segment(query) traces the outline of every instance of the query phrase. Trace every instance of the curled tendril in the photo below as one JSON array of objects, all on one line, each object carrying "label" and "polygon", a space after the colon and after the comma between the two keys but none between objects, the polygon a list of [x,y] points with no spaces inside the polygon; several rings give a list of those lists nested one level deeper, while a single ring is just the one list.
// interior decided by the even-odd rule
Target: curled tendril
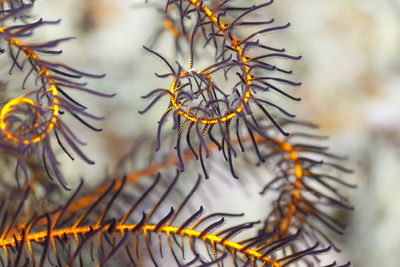
[{"label": "curled tendril", "polygon": [[[58,106],[48,107],[40,106],[31,99],[24,96],[21,96],[6,103],[3,107],[0,114],[0,127],[3,133],[8,140],[26,145],[37,143],[48,137],[49,133],[53,130],[57,121],[57,116],[59,112]],[[26,118],[21,118],[22,115]],[[17,126],[14,124],[20,124]]]}]

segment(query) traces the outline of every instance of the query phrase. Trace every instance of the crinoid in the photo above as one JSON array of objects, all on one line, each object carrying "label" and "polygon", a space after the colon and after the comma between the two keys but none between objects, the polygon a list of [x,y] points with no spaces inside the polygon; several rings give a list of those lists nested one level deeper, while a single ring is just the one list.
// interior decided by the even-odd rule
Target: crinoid
[{"label": "crinoid", "polygon": [[[290,24],[277,24],[265,14],[272,2],[263,0],[246,1],[238,0],[167,0],[161,19],[166,21],[166,29],[178,43],[175,61],[187,54],[187,66],[174,64],[154,48],[144,47],[146,51],[162,60],[169,69],[168,73],[155,75],[169,81],[166,87],[153,90],[142,98],[154,98],[141,113],[147,112],[166,95],[168,103],[158,123],[157,139],[144,141],[139,137],[128,155],[117,161],[115,171],[108,170],[102,184],[91,184],[83,191],[83,180],[72,193],[54,188],[68,188],[56,157],[54,145],[72,159],[77,155],[89,164],[94,163],[80,150],[83,143],[62,115],[66,113],[94,131],[101,131],[86,121],[103,119],[89,113],[79,94],[86,93],[102,97],[113,97],[88,88],[82,78],[100,79],[105,76],[86,73],[61,63],[47,60],[48,56],[56,56],[61,53],[57,45],[72,38],[32,43],[27,39],[43,25],[57,25],[59,21],[31,20],[34,16],[28,15],[34,3],[21,0],[0,0],[0,57],[8,60],[10,80],[17,80],[16,71],[22,74],[21,88],[27,90],[10,98],[5,90],[15,84],[2,81],[0,121],[0,150],[3,158],[17,160],[16,176],[19,187],[1,182],[0,217],[0,262],[5,266],[247,266],[255,267],[312,266],[350,266],[350,262],[343,265],[332,260],[319,261],[323,255],[339,249],[330,233],[342,234],[346,225],[335,215],[340,211],[353,210],[342,188],[355,186],[342,179],[341,175],[352,172],[342,164],[345,158],[330,152],[323,142],[325,138],[316,133],[316,124],[296,120],[284,105],[273,100],[274,96],[300,101],[287,91],[301,84],[288,78],[292,72],[281,61],[296,61],[301,58],[266,43],[265,35],[286,29]],[[248,190],[250,197],[268,192],[272,200],[260,209],[257,220],[245,219],[242,213],[218,207],[220,200],[228,201],[237,196],[218,188],[223,178],[213,167],[217,166],[230,177],[262,181],[254,193],[240,184],[240,191]],[[161,134],[169,120],[175,134],[171,136]],[[52,183],[42,177],[55,176],[59,182]],[[251,175],[243,173],[254,171],[255,167],[262,171]],[[215,208],[224,212],[205,212]]]},{"label": "crinoid", "polygon": [[10,1],[9,9],[2,8],[0,23],[5,25],[0,28],[0,39],[8,44],[5,49],[11,62],[9,72],[10,76],[17,71],[24,73],[25,77],[22,82],[21,88],[29,91],[20,96],[9,101],[2,105],[0,116],[0,148],[4,151],[15,155],[18,160],[16,170],[16,177],[18,184],[21,171],[25,179],[24,186],[28,183],[29,172],[26,161],[27,155],[34,155],[37,160],[42,160],[49,177],[55,176],[63,187],[67,189],[65,180],[59,169],[57,160],[50,141],[51,136],[55,137],[59,145],[73,161],[74,156],[62,142],[67,142],[72,151],[89,164],[95,164],[81,150],[78,145],[86,144],[62,121],[62,114],[66,111],[84,125],[95,131],[101,131],[88,123],[84,118],[98,120],[103,119],[87,112],[87,107],[67,94],[69,90],[75,90],[103,97],[112,97],[113,95],[100,93],[86,87],[86,83],[79,81],[82,77],[95,78],[103,78],[105,75],[95,75],[83,72],[62,63],[45,60],[45,56],[62,54],[62,50],[55,50],[58,44],[72,38],[65,38],[39,43],[29,43],[22,41],[34,33],[37,28],[46,25],[57,24],[61,21],[47,21],[40,19],[32,23],[23,23],[10,26],[6,26],[8,21],[19,16],[31,8],[34,4],[24,5]]},{"label": "crinoid", "polygon": [[[168,116],[172,116],[174,121],[173,127],[177,132],[176,150],[180,159],[182,147],[181,141],[182,135],[186,135],[187,145],[196,157],[200,158],[206,178],[208,175],[203,163],[203,150],[205,157],[209,156],[208,140],[218,145],[224,152],[229,163],[232,175],[237,178],[233,165],[233,158],[237,156],[237,148],[232,142],[232,135],[240,142],[239,131],[244,127],[250,136],[258,135],[267,140],[268,138],[255,119],[256,114],[263,113],[274,126],[284,135],[289,135],[280,126],[272,115],[271,109],[275,110],[290,118],[295,117],[281,107],[267,99],[272,90],[285,97],[297,101],[301,99],[288,94],[282,87],[294,87],[302,85],[286,78],[291,72],[278,67],[273,63],[275,58],[282,58],[292,60],[298,60],[302,57],[287,54],[284,49],[278,49],[262,44],[262,35],[288,28],[290,24],[278,25],[273,25],[274,21],[257,15],[266,10],[273,1],[246,7],[240,7],[232,6],[235,1],[213,2],[208,7],[203,1],[169,1],[167,7],[178,9],[180,13],[181,27],[188,30],[192,24],[190,46],[189,65],[185,70],[180,64],[176,69],[160,54],[145,47],[145,49],[161,58],[169,66],[171,73],[156,76],[163,78],[172,77],[172,83],[168,89],[155,89],[143,98],[156,97],[141,113],[148,111],[158,100],[165,96],[170,97],[170,103],[159,122],[157,137],[158,141],[157,150],[160,144],[160,132]],[[203,46],[212,46],[215,56],[213,63],[204,67],[195,66],[196,61],[193,55],[195,49]],[[265,161],[258,152],[257,144],[253,142],[254,148],[260,160]],[[183,160],[180,160],[180,168],[184,169]],[[205,47],[203,53],[211,53]],[[194,38],[200,33],[202,38]],[[197,49],[197,54],[202,53]]]},{"label": "crinoid", "polygon": [[[82,182],[69,200],[54,213],[50,212],[38,216],[34,216],[19,230],[10,232],[16,221],[24,205],[29,202],[29,189],[24,193],[2,232],[0,242],[7,264],[14,266],[44,266],[50,264],[61,266],[73,266],[78,263],[82,266],[105,266],[112,263],[121,266],[144,266],[151,262],[156,266],[170,266],[175,263],[179,266],[210,266],[224,263],[236,266],[264,266],[283,267],[295,262],[306,260],[312,256],[327,252],[331,248],[317,249],[317,245],[289,254],[284,250],[294,240],[300,237],[300,232],[279,241],[274,240],[275,231],[243,239],[239,238],[260,222],[245,222],[231,226],[223,226],[228,218],[240,217],[244,214],[220,213],[204,214],[204,209],[201,205],[197,211],[186,216],[182,215],[186,205],[199,186],[202,177],[198,178],[192,189],[177,206],[171,205],[167,213],[160,208],[172,193],[179,179],[179,172],[165,188],[158,201],[152,204],[150,197],[162,178],[158,175],[150,187],[132,201],[124,198],[123,190],[130,185],[123,178],[120,183],[111,182],[103,193],[88,207],[72,215],[68,212],[76,196],[80,194]],[[124,208],[129,201],[129,209]]]},{"label": "crinoid", "polygon": [[[291,100],[299,101],[301,99],[286,92],[287,87],[298,87],[302,83],[292,81],[287,78],[292,72],[276,65],[276,59],[298,60],[302,57],[288,54],[285,50],[264,44],[263,35],[288,28],[290,24],[274,25],[274,19],[265,19],[264,12],[274,1],[255,1],[250,4],[239,1],[205,1],[187,0],[185,1],[168,1],[167,8],[171,7],[180,11],[176,24],[191,31],[190,48],[188,59],[189,65],[185,70],[179,63],[175,69],[162,54],[145,47],[145,49],[158,57],[168,66],[170,73],[156,75],[161,78],[173,80],[168,89],[161,88],[153,90],[142,98],[154,97],[153,101],[140,113],[146,112],[164,96],[170,97],[169,105],[158,123],[157,142],[156,150],[160,149],[161,130],[168,117],[173,117],[173,128],[177,133],[175,147],[181,171],[184,171],[185,161],[182,156],[182,151],[190,151],[195,158],[200,160],[201,167],[206,178],[208,177],[208,169],[204,157],[208,158],[216,146],[222,153],[229,165],[232,176],[238,178],[234,165],[234,158],[251,158],[248,151],[254,151],[257,158],[257,166],[263,166],[275,162],[274,172],[277,176],[271,181],[267,179],[262,194],[270,189],[278,191],[278,198],[272,203],[273,209],[266,218],[265,231],[277,229],[276,240],[287,238],[301,229],[305,233],[301,239],[306,245],[316,241],[328,244],[339,250],[324,229],[341,235],[346,226],[328,213],[335,209],[348,211],[353,209],[344,195],[339,191],[338,186],[355,187],[331,174],[336,172],[347,173],[352,172],[340,164],[345,158],[329,152],[327,147],[320,145],[317,141],[324,138],[301,128],[317,128],[314,124],[294,120],[295,116],[270,100],[272,91]],[[203,53],[216,55],[202,60],[194,58],[194,51],[200,55],[202,49]],[[197,60],[206,66],[201,68],[196,67]],[[182,136],[186,136],[186,146],[182,146]],[[292,245],[292,251],[298,251],[297,245]],[[195,38],[199,32],[202,38]],[[273,110],[280,114],[273,115]]]}]

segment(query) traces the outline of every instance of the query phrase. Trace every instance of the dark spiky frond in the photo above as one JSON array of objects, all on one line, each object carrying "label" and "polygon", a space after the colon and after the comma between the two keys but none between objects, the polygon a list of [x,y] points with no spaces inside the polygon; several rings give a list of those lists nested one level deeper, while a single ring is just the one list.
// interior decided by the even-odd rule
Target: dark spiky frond
[{"label": "dark spiky frond", "polygon": [[332,246],[335,250],[340,251],[329,237],[331,232],[342,235],[346,225],[332,215],[336,211],[349,211],[353,209],[343,191],[346,188],[352,188],[356,187],[340,177],[344,173],[351,173],[352,171],[341,165],[346,158],[331,153],[321,142],[327,137],[313,134],[308,128],[316,128],[314,124],[290,121],[282,121],[281,124],[293,128],[291,135],[283,139],[275,137],[271,131],[269,131],[271,137],[266,143],[259,146],[265,160],[276,163],[273,169],[275,177],[267,182],[261,192],[263,194],[268,191],[275,191],[278,197],[272,204],[272,209],[265,222],[265,230],[278,229],[277,238],[283,238],[291,235],[302,228],[303,233],[303,242],[310,243],[314,242],[327,243]]},{"label": "dark spiky frond", "polygon": [[[273,173],[275,177],[266,176],[259,179],[266,186],[260,188],[261,195],[267,192],[275,191],[277,195],[276,199],[266,207],[272,207],[272,211],[267,208],[264,213],[268,215],[263,231],[270,232],[277,228],[275,237],[277,240],[293,235],[301,229],[303,234],[298,243],[306,243],[310,245],[316,242],[332,246],[336,250],[340,250],[331,239],[331,232],[341,235],[346,225],[335,217],[333,213],[342,210],[351,212],[352,208],[342,189],[356,187],[340,177],[343,172],[347,173],[352,172],[339,164],[346,159],[330,152],[328,148],[323,145],[326,137],[313,134],[316,126],[310,123],[290,121],[280,121],[279,123],[292,130],[292,134],[284,139],[272,125],[266,124],[260,118],[259,125],[268,125],[262,129],[268,134],[268,141],[258,135],[251,136],[245,133],[238,134],[238,139],[233,139],[232,143],[236,147],[241,147],[245,152],[256,147],[259,155],[265,162],[259,161],[259,157],[252,157],[248,153],[243,154],[247,160],[247,164],[255,160],[254,164],[263,169],[270,169]],[[127,183],[134,184],[143,177],[154,174],[160,171],[165,172],[173,166],[179,165],[179,156],[171,156],[165,160],[131,173],[127,178]],[[71,204],[71,212],[84,208],[100,194],[104,192],[107,187],[99,187],[97,191]],[[191,151],[188,149],[182,153],[186,164],[195,159]],[[211,156],[218,151],[218,145],[212,144],[209,148]],[[292,246],[292,252],[298,250],[297,246]],[[136,153],[141,154],[140,150],[135,146]],[[147,149],[154,146],[145,145],[141,142]],[[271,170],[271,163],[275,167]]]},{"label": "dark spiky frond", "polygon": [[[287,54],[284,49],[277,49],[262,44],[263,35],[288,28],[290,24],[280,25],[273,25],[273,19],[264,21],[263,16],[258,20],[258,15],[265,11],[272,1],[253,6],[241,7],[234,6],[234,1],[215,2],[207,3],[195,0],[187,1],[168,1],[167,10],[172,8],[180,11],[175,23],[181,25],[181,32],[191,32],[189,59],[189,65],[185,68],[179,65],[175,68],[163,56],[147,47],[145,49],[162,59],[170,69],[170,73],[157,75],[162,78],[172,78],[172,84],[166,89],[155,89],[143,98],[155,97],[151,103],[141,113],[148,111],[152,106],[165,96],[170,98],[169,105],[159,121],[157,137],[158,139],[157,150],[160,146],[161,130],[169,116],[173,118],[173,128],[177,133],[176,149],[180,160],[180,169],[184,171],[184,163],[181,156],[184,142],[190,148],[195,157],[200,159],[206,178],[208,174],[204,166],[203,156],[209,157],[209,143],[213,142],[222,147],[233,176],[237,177],[232,162],[238,152],[232,144],[233,127],[245,127],[251,135],[257,134],[266,137],[262,130],[256,122],[252,122],[254,114],[263,113],[274,126],[284,135],[288,135],[272,115],[275,110],[288,117],[295,116],[271,101],[267,100],[269,94],[273,91],[284,97],[297,101],[301,100],[286,92],[286,87],[297,87],[302,84],[292,81],[285,77],[292,73],[275,65],[275,59],[298,60],[302,57]],[[215,53],[215,57],[210,64],[202,67],[194,56],[195,51],[199,52],[203,42],[205,46],[211,46]]]},{"label": "dark spiky frond", "polygon": [[[190,32],[187,32],[183,24],[183,20],[181,19],[179,9],[171,6],[165,10],[164,2],[160,5],[156,5],[156,3],[150,2],[145,5],[147,9],[150,5],[154,4],[154,8],[157,12],[159,16],[159,25],[151,36],[148,45],[150,49],[154,49],[154,47],[159,47],[161,43],[161,39],[164,35],[172,37],[175,48],[174,52],[175,56],[184,55],[184,49],[181,47],[186,45],[191,38]],[[145,7],[141,5],[140,7]]]},{"label": "dark spiky frond", "polygon": [[[18,223],[18,216],[29,195],[29,189],[23,194],[15,214],[7,221],[0,238],[0,246],[4,248],[3,263],[17,266],[20,262],[27,266],[43,266],[51,262],[60,266],[72,266],[76,263],[105,266],[112,260],[124,265],[141,266],[144,252],[150,260],[155,266],[178,265],[196,265],[208,266],[219,263],[230,262],[238,266],[287,266],[310,255],[317,255],[328,251],[329,247],[325,249],[318,249],[316,245],[289,255],[284,253],[283,249],[300,235],[299,233],[278,242],[273,239],[275,232],[260,235],[240,240],[238,234],[250,230],[257,222],[242,223],[235,226],[223,226],[228,218],[243,216],[242,214],[216,213],[204,215],[203,206],[190,215],[185,217],[182,212],[200,184],[200,176],[191,190],[179,205],[170,207],[169,212],[160,208],[172,193],[179,178],[179,172],[165,189],[158,201],[153,205],[150,197],[161,180],[160,174],[148,189],[131,204],[121,209],[121,198],[126,185],[126,178],[119,184],[112,182],[106,191],[78,214],[70,215],[67,211],[74,199],[81,191],[82,183],[68,201],[55,212],[49,212],[39,216],[33,216],[28,223],[11,235],[9,230]],[[82,255],[91,255],[88,259]],[[124,210],[124,214],[118,211]],[[126,200],[122,201],[127,205]]]},{"label": "dark spiky frond", "polygon": [[[239,176],[234,163],[242,151],[241,157],[248,157],[248,151],[253,151],[257,158],[257,166],[264,166],[275,160],[276,164],[274,170],[276,177],[271,181],[267,180],[263,192],[272,188],[278,192],[278,198],[273,204],[273,209],[266,221],[266,232],[277,229],[276,239],[280,239],[295,234],[300,228],[305,233],[302,238],[305,243],[317,242],[328,243],[337,249],[323,228],[328,228],[340,235],[345,226],[330,214],[336,208],[347,210],[352,209],[346,197],[339,191],[338,186],[355,187],[331,175],[333,170],[346,173],[351,172],[332,161],[341,159],[328,151],[327,147],[315,145],[313,141],[318,138],[306,132],[300,132],[295,126],[292,131],[284,130],[292,125],[299,127],[311,124],[292,121],[295,116],[271,100],[269,94],[273,92],[289,100],[299,101],[301,99],[287,92],[287,88],[300,86],[301,83],[292,81],[287,77],[293,72],[277,65],[277,59],[298,60],[302,57],[288,54],[285,50],[264,44],[266,34],[288,28],[290,24],[274,25],[274,19],[267,19],[264,12],[274,1],[253,2],[247,6],[239,1],[207,1],[187,0],[185,1],[168,1],[166,10],[171,7],[178,12],[174,25],[179,25],[180,32],[190,32],[188,68],[183,67],[178,63],[176,68],[161,54],[146,47],[145,49],[159,58],[168,66],[170,72],[165,74],[156,74],[159,78],[172,79],[172,84],[167,88],[155,89],[142,98],[154,97],[152,101],[141,113],[146,112],[162,98],[166,95],[170,100],[169,105],[158,123],[156,151],[160,148],[161,131],[168,118],[172,118],[177,137],[175,146],[181,171],[184,171],[185,160],[183,151],[190,151],[193,157],[199,160],[204,174],[208,178],[208,165],[204,158],[208,158],[216,146],[222,153],[234,178]],[[200,51],[210,54],[210,50],[215,52],[215,57],[201,60],[194,56]],[[206,60],[212,63],[199,67]],[[303,143],[304,139],[312,140],[310,143]],[[293,251],[299,250],[293,246]],[[296,139],[302,140],[299,144]]]},{"label": "dark spiky frond", "polygon": [[[103,118],[88,113],[87,108],[69,95],[67,91],[79,91],[102,97],[110,97],[114,95],[104,94],[86,87],[86,83],[78,80],[82,78],[101,78],[105,76],[86,73],[58,62],[49,61],[45,59],[47,55],[56,55],[61,54],[62,50],[57,50],[58,44],[72,38],[65,38],[39,43],[28,43],[23,40],[32,35],[37,28],[46,25],[58,24],[60,21],[45,21],[40,19],[35,22],[0,27],[0,38],[7,43],[5,50],[11,60],[9,70],[11,76],[17,71],[24,73],[25,77],[20,87],[28,91],[19,97],[2,104],[0,118],[0,148],[14,155],[18,160],[15,173],[18,183],[22,172],[25,187],[28,183],[29,172],[26,160],[28,155],[33,155],[37,161],[42,161],[47,172],[50,177],[55,176],[63,187],[67,189],[66,182],[59,168],[59,164],[54,153],[50,139],[55,138],[58,144],[72,160],[75,158],[74,153],[89,164],[95,164],[81,150],[78,146],[86,144],[62,121],[62,114],[66,111],[84,125],[95,131],[102,131],[88,123],[86,119],[99,120]],[[12,18],[31,8],[33,4],[20,6],[0,17],[0,23],[5,24]]]}]

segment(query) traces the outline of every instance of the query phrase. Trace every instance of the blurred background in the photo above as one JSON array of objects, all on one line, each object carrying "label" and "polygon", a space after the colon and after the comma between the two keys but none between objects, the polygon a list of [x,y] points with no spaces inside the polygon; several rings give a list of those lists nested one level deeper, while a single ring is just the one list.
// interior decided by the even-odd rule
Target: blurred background
[{"label": "blurred background", "polygon": [[[288,109],[300,118],[318,123],[322,134],[329,134],[328,142],[333,152],[349,156],[348,166],[356,171],[345,178],[359,186],[348,194],[356,210],[348,219],[349,226],[342,240],[345,259],[350,259],[354,266],[400,266],[400,197],[400,4],[400,0],[293,0],[289,1],[277,0],[265,16],[276,18],[277,23],[293,23],[288,30],[277,32],[271,35],[271,44],[276,47],[285,47],[292,54],[303,56],[302,60],[294,65],[295,79],[304,82],[295,94],[302,97],[301,103],[292,103]],[[49,20],[63,19],[60,25],[43,27],[34,37],[51,39],[72,36],[78,38],[60,46],[65,52],[59,60],[87,72],[107,74],[106,78],[90,82],[90,87],[105,92],[117,92],[117,97],[107,101],[88,98],[83,100],[94,114],[106,116],[106,120],[100,123],[104,131],[100,134],[94,134],[83,128],[79,133],[81,138],[88,141],[87,155],[96,161],[95,167],[69,161],[63,162],[65,176],[69,178],[68,182],[73,186],[81,176],[90,181],[114,168],[115,160],[128,153],[135,138],[144,134],[154,137],[156,124],[165,108],[160,106],[160,112],[154,109],[142,116],[137,113],[147,105],[140,97],[155,88],[166,86],[163,80],[157,79],[152,73],[160,71],[160,60],[146,52],[141,46],[150,42],[153,34],[164,24],[163,18],[155,7],[164,7],[162,1],[150,0],[146,6],[143,1],[117,0],[56,1],[52,0],[37,0],[34,14]],[[166,34],[159,39],[155,49],[161,52],[174,50],[174,39]],[[171,60],[174,55],[170,53],[167,57]]]}]

